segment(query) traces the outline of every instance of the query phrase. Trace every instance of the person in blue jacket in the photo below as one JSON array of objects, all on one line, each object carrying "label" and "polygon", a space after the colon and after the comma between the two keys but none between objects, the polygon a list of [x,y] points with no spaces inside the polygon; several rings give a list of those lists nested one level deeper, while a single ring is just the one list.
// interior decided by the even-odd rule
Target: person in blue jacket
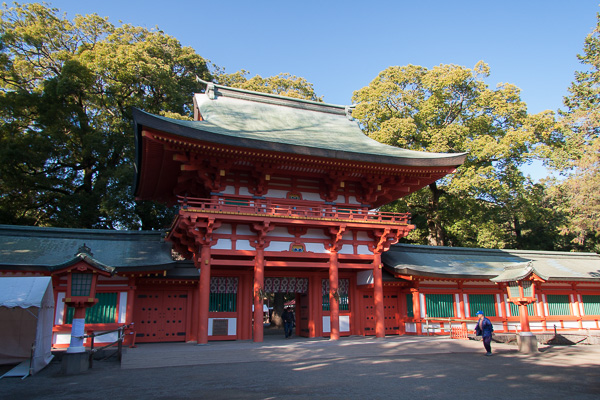
[{"label": "person in blue jacket", "polygon": [[478,336],[482,336],[484,348],[487,351],[486,356],[492,356],[491,346],[492,334],[494,329],[492,324],[490,320],[486,317],[482,311],[479,311],[475,314],[479,317],[474,332]]}]

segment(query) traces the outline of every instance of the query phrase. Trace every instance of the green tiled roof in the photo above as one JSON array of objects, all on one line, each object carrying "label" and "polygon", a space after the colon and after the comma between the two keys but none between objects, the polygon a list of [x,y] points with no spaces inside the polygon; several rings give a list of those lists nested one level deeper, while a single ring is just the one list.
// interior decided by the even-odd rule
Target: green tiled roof
[{"label": "green tiled roof", "polygon": [[0,225],[0,269],[17,269],[26,268],[47,270],[51,271],[73,262],[74,258],[87,257],[78,251],[85,244],[93,253],[93,261],[104,268],[121,270],[126,269],[133,270],[138,269],[142,270],[163,269],[177,263],[171,258],[171,245],[163,240],[164,231],[125,231],[30,227],[22,226]]},{"label": "green tiled roof", "polygon": [[154,115],[138,110],[134,110],[134,118],[138,127],[138,134],[141,125],[185,137],[215,143],[264,150],[345,160],[409,166],[460,166],[464,161],[466,153],[447,154],[407,150],[379,143],[363,134],[357,122],[348,116],[351,110],[347,107],[258,93],[212,85],[205,93],[195,95],[194,101],[203,121],[182,121]]},{"label": "green tiled roof", "polygon": [[500,276],[501,280],[516,278],[529,274],[528,265],[543,279],[554,280],[587,280],[600,281],[600,255],[593,253],[583,253],[540,251],[481,249],[396,244],[390,250],[382,254],[382,260],[386,268],[397,274],[438,277],[485,279],[491,279]]}]

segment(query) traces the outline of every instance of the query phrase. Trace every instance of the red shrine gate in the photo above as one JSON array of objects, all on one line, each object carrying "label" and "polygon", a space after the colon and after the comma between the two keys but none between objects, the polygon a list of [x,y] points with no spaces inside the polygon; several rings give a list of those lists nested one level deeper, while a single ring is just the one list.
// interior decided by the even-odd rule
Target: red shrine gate
[{"label": "red shrine gate", "polygon": [[[402,333],[398,311],[401,304],[394,294],[386,295],[383,289],[381,254],[411,230],[409,215],[379,212],[377,208],[397,198],[405,196],[453,172],[465,159],[465,154],[437,154],[409,151],[384,145],[366,137],[351,117],[351,108],[229,88],[207,83],[206,93],[194,95],[195,121],[180,121],[134,111],[137,132],[138,172],[135,192],[138,199],[179,204],[179,212],[166,238],[180,255],[193,261],[200,274],[197,288],[188,295],[185,338],[200,343],[222,339],[263,339],[262,315],[264,294],[271,290],[289,290],[293,279],[299,310],[298,332],[307,337],[370,334],[382,337],[388,332]],[[184,319],[165,316],[153,329],[156,312],[136,307],[138,314],[149,327],[144,337],[180,339]],[[155,302],[162,301],[180,311],[175,299],[153,298]],[[276,278],[280,286],[285,279],[287,288],[275,288]],[[368,282],[361,279],[370,274]]]}]

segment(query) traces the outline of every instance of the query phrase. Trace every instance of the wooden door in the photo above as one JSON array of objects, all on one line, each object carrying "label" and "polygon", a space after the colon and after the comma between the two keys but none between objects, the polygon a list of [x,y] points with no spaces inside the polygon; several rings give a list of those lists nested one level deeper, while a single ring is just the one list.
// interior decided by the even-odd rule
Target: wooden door
[{"label": "wooden door", "polygon": [[153,290],[151,291],[140,291],[136,294],[135,305],[134,318],[136,337],[136,342],[160,342],[185,341],[186,337],[186,325],[187,291]]},{"label": "wooden door", "polygon": [[396,335],[400,334],[399,313],[398,295],[394,292],[384,292],[383,298],[384,306],[384,313],[385,335]]}]

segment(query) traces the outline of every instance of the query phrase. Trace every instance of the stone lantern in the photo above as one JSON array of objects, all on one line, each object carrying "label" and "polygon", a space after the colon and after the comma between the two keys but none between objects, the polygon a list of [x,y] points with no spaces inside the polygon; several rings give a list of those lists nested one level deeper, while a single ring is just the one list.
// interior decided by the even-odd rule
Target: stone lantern
[{"label": "stone lantern", "polygon": [[509,301],[517,305],[519,309],[520,323],[521,329],[517,338],[520,352],[527,353],[537,352],[537,339],[530,329],[529,318],[527,306],[536,301],[535,282],[544,282],[548,278],[536,271],[533,265],[533,260],[528,262],[518,263],[506,266],[501,274],[490,280],[496,283],[502,283],[506,284],[507,293]]}]

